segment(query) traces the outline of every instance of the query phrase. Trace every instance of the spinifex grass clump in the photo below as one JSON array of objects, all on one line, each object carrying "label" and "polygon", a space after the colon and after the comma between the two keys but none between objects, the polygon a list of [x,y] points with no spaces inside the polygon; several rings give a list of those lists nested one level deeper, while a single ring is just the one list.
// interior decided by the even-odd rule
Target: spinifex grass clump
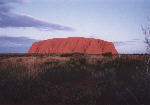
[{"label": "spinifex grass clump", "polygon": [[44,56],[40,57],[37,56],[25,58],[24,57],[18,58],[13,58],[1,59],[0,68],[0,104],[4,105],[6,104],[25,105],[29,104],[38,105],[48,104],[49,105],[55,104],[64,105],[86,105],[91,104],[89,105],[112,104],[126,104],[130,105],[137,104],[150,104],[149,97],[150,99],[150,76],[146,69],[146,63],[147,57],[144,55],[128,55],[116,56],[106,57],[99,55],[95,58],[86,57],[85,55],[79,55],[68,57],[63,59],[67,59],[62,61],[62,58],[58,56],[54,57],[54,56],[47,55],[47,57]]}]

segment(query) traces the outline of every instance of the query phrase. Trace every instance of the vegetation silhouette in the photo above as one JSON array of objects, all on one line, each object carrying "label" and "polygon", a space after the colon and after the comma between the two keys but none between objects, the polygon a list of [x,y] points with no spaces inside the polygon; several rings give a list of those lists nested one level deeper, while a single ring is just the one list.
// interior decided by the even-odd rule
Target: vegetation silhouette
[{"label": "vegetation silhouette", "polygon": [[68,54],[62,57],[62,55],[48,54],[50,55],[41,55],[34,54],[30,55],[14,55],[15,57],[11,55],[0,55],[0,104],[4,105],[6,104],[25,105],[29,104],[36,105],[50,104],[65,105],[89,105],[112,104],[125,104],[129,105],[138,104],[150,104],[149,97],[150,99],[150,75],[147,73],[146,68],[147,55],[113,55],[109,56],[99,55],[95,55],[94,57],[90,57],[94,55],[73,54],[68,56]]}]

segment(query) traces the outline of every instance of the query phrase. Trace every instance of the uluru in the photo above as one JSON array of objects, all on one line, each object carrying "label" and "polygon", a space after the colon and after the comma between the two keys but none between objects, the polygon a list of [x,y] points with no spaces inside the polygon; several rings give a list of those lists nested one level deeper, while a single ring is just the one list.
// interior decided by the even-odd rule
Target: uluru
[{"label": "uluru", "polygon": [[98,39],[91,38],[77,37],[69,37],[67,38],[55,38],[41,41],[33,43],[28,52],[29,53],[42,53],[40,54],[49,53],[54,53],[58,54],[67,53],[72,53],[77,52],[87,54],[100,54],[110,52],[113,54],[118,54],[117,50],[115,48],[114,44],[111,42],[106,41]]}]

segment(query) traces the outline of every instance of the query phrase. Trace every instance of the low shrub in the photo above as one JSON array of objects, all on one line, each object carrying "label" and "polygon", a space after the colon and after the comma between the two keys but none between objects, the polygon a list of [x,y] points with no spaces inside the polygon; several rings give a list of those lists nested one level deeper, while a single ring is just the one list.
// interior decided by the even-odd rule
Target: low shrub
[{"label": "low shrub", "polygon": [[73,57],[84,56],[86,54],[83,53],[76,52],[72,53],[64,53],[59,56],[63,57]]},{"label": "low shrub", "polygon": [[103,53],[102,56],[107,57],[112,57],[113,56],[112,52],[105,52],[107,53]]}]

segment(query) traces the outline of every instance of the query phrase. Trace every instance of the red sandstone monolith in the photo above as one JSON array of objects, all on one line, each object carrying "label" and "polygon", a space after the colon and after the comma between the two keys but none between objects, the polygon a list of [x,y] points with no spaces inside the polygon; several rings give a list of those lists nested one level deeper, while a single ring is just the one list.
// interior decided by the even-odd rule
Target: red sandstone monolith
[{"label": "red sandstone monolith", "polygon": [[90,38],[78,37],[71,37],[67,38],[57,38],[45,40],[33,43],[33,44],[30,48],[28,52],[29,53],[58,53],[56,54],[69,53],[78,52],[88,54],[100,54],[108,52],[112,52],[112,54],[118,54],[117,50],[115,48],[113,43],[111,42],[104,41],[99,39]]}]

